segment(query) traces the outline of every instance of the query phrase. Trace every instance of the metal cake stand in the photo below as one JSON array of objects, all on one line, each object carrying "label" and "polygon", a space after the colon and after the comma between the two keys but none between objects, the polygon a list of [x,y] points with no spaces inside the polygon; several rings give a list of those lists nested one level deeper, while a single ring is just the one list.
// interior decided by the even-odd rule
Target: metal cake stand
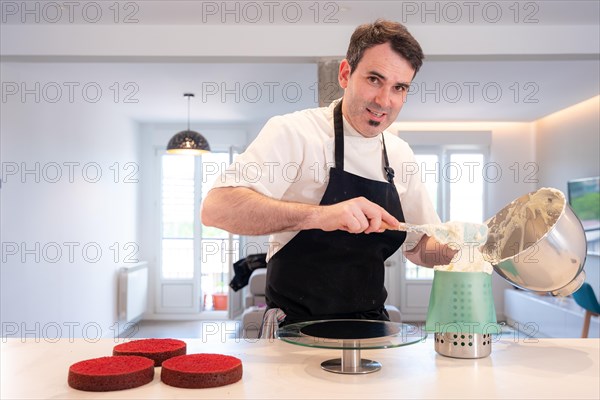
[{"label": "metal cake stand", "polygon": [[413,325],[383,321],[361,320],[342,319],[338,320],[328,320],[310,321],[287,325],[277,330],[277,338],[289,343],[309,347],[329,349],[338,349],[342,350],[341,358],[330,359],[321,363],[321,368],[330,372],[344,374],[366,374],[380,370],[382,366],[379,362],[373,360],[361,358],[361,350],[370,349],[379,349],[400,347],[416,343],[425,339],[427,334]]}]

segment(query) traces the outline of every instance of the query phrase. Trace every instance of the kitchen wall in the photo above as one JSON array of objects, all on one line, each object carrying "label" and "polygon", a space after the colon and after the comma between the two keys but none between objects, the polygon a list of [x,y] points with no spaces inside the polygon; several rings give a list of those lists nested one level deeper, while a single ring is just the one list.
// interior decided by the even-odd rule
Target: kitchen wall
[{"label": "kitchen wall", "polygon": [[[2,187],[0,191],[2,251],[1,286],[1,312],[2,334],[9,337],[48,338],[83,337],[87,338],[110,337],[118,330],[116,274],[120,266],[139,257],[138,232],[140,228],[139,201],[139,150],[136,124],[124,115],[110,88],[114,81],[105,74],[99,74],[103,66],[91,67],[85,64],[68,64],[2,63],[3,90],[1,132]],[[18,82],[16,94],[10,95],[14,88],[11,82]]]},{"label": "kitchen wall", "polygon": [[[538,187],[555,187],[567,194],[567,181],[573,179],[596,176],[600,175],[600,162],[598,156],[598,150],[600,146],[600,121],[598,117],[598,111],[600,107],[600,95],[591,99],[555,113],[536,121],[536,161],[539,167],[539,180]],[[588,255],[584,268],[586,272],[588,282],[593,286],[597,296],[600,296],[600,257],[596,255]]]},{"label": "kitchen wall", "polygon": [[568,180],[600,175],[600,166],[598,158],[598,150],[600,146],[600,121],[598,117],[598,111],[600,107],[600,95],[596,97],[557,112],[536,121],[536,159],[539,166],[539,186],[552,186],[566,192]]}]

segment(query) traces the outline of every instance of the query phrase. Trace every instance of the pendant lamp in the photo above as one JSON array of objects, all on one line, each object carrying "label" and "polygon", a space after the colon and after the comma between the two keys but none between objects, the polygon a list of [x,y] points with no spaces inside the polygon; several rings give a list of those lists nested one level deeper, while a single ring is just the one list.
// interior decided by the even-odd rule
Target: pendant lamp
[{"label": "pendant lamp", "polygon": [[184,96],[188,98],[188,109],[187,130],[179,132],[172,137],[168,143],[167,148],[167,153],[172,154],[195,155],[200,155],[204,153],[210,152],[210,147],[208,142],[204,136],[197,132],[190,130],[190,98],[195,96],[193,93],[185,93]]}]

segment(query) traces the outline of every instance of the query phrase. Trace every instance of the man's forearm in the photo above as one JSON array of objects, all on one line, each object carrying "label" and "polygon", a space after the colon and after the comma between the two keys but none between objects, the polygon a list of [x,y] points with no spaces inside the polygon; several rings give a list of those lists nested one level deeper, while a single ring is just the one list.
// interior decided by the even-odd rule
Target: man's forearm
[{"label": "man's forearm", "polygon": [[390,226],[395,226],[399,224],[398,220],[380,206],[362,197],[353,198],[336,204],[323,206],[283,201],[270,198],[245,187],[227,187],[212,189],[203,201],[201,216],[203,225],[218,227],[233,233],[245,235],[261,235],[287,231],[297,231],[309,229],[320,229],[326,231],[343,230],[353,233],[370,233],[382,231],[382,222]]},{"label": "man's forearm", "polygon": [[202,205],[201,219],[204,225],[216,227],[234,233],[244,235],[262,235],[286,231],[295,231],[312,228],[311,221],[315,220],[319,210],[318,206],[275,200],[244,187],[213,188],[205,198]]}]

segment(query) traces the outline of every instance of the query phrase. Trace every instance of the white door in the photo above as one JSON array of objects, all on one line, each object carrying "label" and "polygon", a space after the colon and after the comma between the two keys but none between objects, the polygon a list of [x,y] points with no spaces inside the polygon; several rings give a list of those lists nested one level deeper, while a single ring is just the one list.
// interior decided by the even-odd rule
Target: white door
[{"label": "white door", "polygon": [[160,235],[158,247],[159,253],[155,309],[157,313],[182,314],[199,313],[201,301],[200,296],[200,282],[199,243],[196,239],[200,231],[200,224],[198,220],[199,208],[198,196],[199,192],[199,181],[197,173],[200,162],[200,157],[181,155],[172,155],[161,152],[157,156],[160,167]]},{"label": "white door", "polygon": [[209,317],[225,317],[232,304],[240,303],[241,294],[235,294],[232,299],[228,284],[232,276],[232,265],[240,256],[240,238],[220,229],[203,226],[199,217],[202,199],[210,189],[224,167],[229,165],[234,154],[233,148],[230,152],[212,152],[201,156],[171,155],[162,152],[157,155],[160,167],[160,214],[161,226],[159,244],[160,252],[156,291],[156,302],[155,309],[157,314],[199,314],[206,312]]}]

